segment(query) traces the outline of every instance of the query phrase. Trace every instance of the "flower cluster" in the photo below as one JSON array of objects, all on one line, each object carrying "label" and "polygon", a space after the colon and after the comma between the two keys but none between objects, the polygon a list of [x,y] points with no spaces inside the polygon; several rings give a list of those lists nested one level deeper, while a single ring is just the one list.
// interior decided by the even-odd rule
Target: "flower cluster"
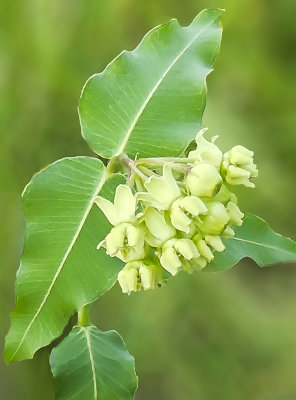
[{"label": "flower cluster", "polygon": [[104,240],[97,247],[104,247],[108,256],[120,258],[126,264],[117,277],[123,292],[128,293],[135,291],[152,289],[161,285],[169,274],[175,275],[182,269],[189,273],[203,268],[214,259],[214,251],[221,252],[225,249],[222,238],[235,235],[232,225],[242,226],[244,214],[239,209],[236,196],[229,189],[228,185],[243,185],[249,187],[255,187],[250,180],[258,175],[252,152],[241,146],[235,146],[224,155],[215,143],[216,137],[209,141],[204,138],[205,128],[196,136],[196,149],[190,152],[186,158],[161,158],[141,159],[134,162],[130,160],[132,166],[128,184],[117,186],[113,203],[102,197],[96,198],[96,203],[106,216],[113,227]]}]

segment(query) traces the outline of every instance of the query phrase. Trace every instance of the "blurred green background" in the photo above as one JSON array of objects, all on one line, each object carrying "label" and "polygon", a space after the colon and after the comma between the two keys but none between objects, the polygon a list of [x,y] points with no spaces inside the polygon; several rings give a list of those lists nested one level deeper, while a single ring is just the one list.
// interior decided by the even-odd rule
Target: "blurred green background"
[{"label": "blurred green background", "polygon": [[[239,191],[241,209],[261,215],[276,230],[296,239],[295,227],[296,107],[296,0],[290,0],[142,0],[23,0],[19,1],[1,0],[0,11],[0,184],[0,346],[2,351],[4,338],[9,326],[9,312],[14,306],[14,281],[21,249],[24,225],[20,205],[20,194],[33,173],[63,156],[92,155],[81,136],[77,113],[77,104],[82,86],[90,75],[101,71],[109,61],[123,49],[133,49],[147,30],[175,16],[183,24],[188,24],[201,9],[209,7],[226,8],[222,49],[208,82],[209,92],[205,120],[211,134],[220,134],[220,145],[225,149],[239,143],[254,150],[260,173],[255,190]],[[291,400],[296,399],[296,265],[284,265],[261,269],[250,261],[244,261],[231,271],[214,274],[179,275],[162,289],[143,294],[122,295],[117,285],[93,306],[93,320],[103,329],[116,329],[124,336],[130,352],[135,356],[140,385],[136,400],[181,400]],[[48,363],[49,349],[41,349],[33,360],[7,366],[0,358],[0,398],[4,400],[47,400],[55,398]]]}]

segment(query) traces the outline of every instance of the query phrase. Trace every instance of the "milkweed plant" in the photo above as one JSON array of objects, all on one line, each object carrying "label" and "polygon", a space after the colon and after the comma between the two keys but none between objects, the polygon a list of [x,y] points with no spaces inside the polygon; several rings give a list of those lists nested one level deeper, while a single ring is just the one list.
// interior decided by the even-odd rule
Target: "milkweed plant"
[{"label": "milkweed plant", "polygon": [[223,9],[209,9],[200,13],[188,27],[181,27],[175,19],[150,31],[133,51],[124,51],[109,64],[103,72],[91,76],[83,88],[79,105],[79,115],[83,137],[98,157],[69,157],[57,161],[34,176],[23,192],[23,210],[26,221],[24,248],[16,280],[16,306],[11,315],[11,327],[6,339],[5,356],[7,363],[32,358],[35,352],[60,337],[71,315],[77,311],[77,326],[51,351],[50,362],[55,383],[57,400],[129,400],[134,398],[138,383],[133,358],[127,351],[120,335],[114,331],[103,332],[91,324],[88,313],[89,305],[118,282],[124,295],[158,288],[181,272],[220,271],[229,269],[244,257],[250,257],[262,267],[276,263],[296,261],[296,243],[272,231],[261,218],[245,214],[235,193],[237,186],[243,186],[249,191],[253,190],[258,172],[253,152],[237,142],[224,154],[219,147],[222,138],[208,136],[201,123],[206,101],[206,78],[219,51],[222,31],[221,20]]}]

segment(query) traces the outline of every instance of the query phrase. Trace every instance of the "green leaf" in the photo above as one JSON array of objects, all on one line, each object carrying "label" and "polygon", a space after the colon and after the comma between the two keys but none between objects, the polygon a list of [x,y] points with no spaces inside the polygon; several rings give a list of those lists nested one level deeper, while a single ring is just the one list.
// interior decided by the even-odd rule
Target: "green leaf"
[{"label": "green leaf", "polygon": [[134,399],[134,394],[137,388],[137,377],[135,372],[134,359],[128,352],[120,335],[114,331],[103,332],[93,326],[87,327],[75,327],[72,331],[53,351],[51,355],[50,362],[56,387],[56,400],[130,400]]},{"label": "green leaf", "polygon": [[220,20],[223,10],[211,9],[200,13],[188,27],[181,27],[175,19],[166,24],[154,28],[145,36],[137,48],[130,52],[124,51],[108,65],[103,72],[92,76],[86,83],[81,96],[79,111],[83,137],[94,151],[106,158],[126,153],[133,158],[137,153],[140,157],[157,156],[172,156],[180,154],[194,138],[201,127],[206,100],[206,77],[212,70],[212,65],[219,51],[222,31]]},{"label": "green leaf", "polygon": [[110,288],[116,280],[118,272],[123,266],[118,259],[107,257],[104,250],[96,250],[97,245],[111,228],[105,217],[92,200],[100,193],[112,199],[115,185],[122,182],[122,178],[115,176],[105,183],[107,176],[105,168],[100,160],[86,157],[76,157],[59,160],[35,176],[25,189],[23,196],[23,209],[26,220],[26,230],[24,248],[20,268],[17,274],[16,289],[17,302],[15,310],[11,314],[12,324],[6,340],[5,357],[7,362],[32,358],[36,350],[46,345],[61,334],[71,314],[96,298]]},{"label": "green leaf", "polygon": [[246,257],[252,258],[259,266],[263,267],[279,263],[289,263],[296,262],[296,243],[290,239],[282,236],[271,229],[263,219],[253,215],[245,215],[243,226],[235,228],[235,236],[224,240],[226,250],[221,253],[215,253],[215,259],[203,270],[213,272],[226,270],[234,266],[242,259]]}]

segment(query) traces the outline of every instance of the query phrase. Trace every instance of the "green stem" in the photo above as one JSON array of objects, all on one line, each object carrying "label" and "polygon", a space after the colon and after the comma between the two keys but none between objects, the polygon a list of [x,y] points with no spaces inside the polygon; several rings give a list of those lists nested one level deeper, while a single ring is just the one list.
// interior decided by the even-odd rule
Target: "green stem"
[{"label": "green stem", "polygon": [[84,327],[88,326],[91,324],[90,317],[89,312],[90,314],[90,304],[87,305],[82,307],[78,312],[78,320],[77,322],[79,326]]},{"label": "green stem", "polygon": [[119,156],[119,160],[129,168],[129,170],[133,172],[138,176],[144,181],[148,180],[147,179],[147,176],[140,171],[135,164],[134,161],[124,154],[123,154]]},{"label": "green stem", "polygon": [[162,165],[169,162],[186,163],[190,162],[191,160],[187,158],[177,157],[157,157],[155,158],[142,158],[135,161],[135,164],[143,164],[158,165]]}]

